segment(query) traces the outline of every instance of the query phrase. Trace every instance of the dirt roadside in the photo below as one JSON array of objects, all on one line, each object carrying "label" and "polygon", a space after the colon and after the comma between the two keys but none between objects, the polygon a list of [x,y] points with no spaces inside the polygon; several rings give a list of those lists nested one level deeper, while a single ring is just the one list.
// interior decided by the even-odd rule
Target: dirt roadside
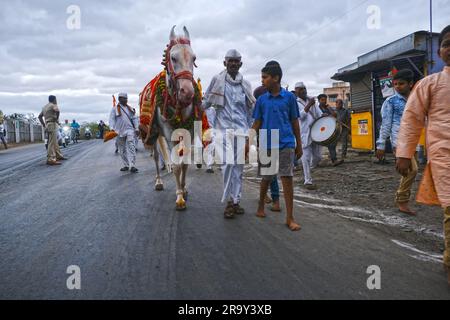
[{"label": "dirt roadside", "polygon": [[[417,254],[417,259],[440,261],[444,249],[443,234],[443,210],[439,207],[426,206],[415,203],[415,197],[424,169],[424,165],[420,165],[418,174],[412,190],[411,207],[417,212],[417,216],[413,217],[400,212],[395,204],[395,194],[400,182],[400,176],[395,169],[395,161],[392,155],[388,155],[386,165],[377,164],[373,155],[350,150],[344,164],[334,168],[328,158],[328,149],[323,147],[323,159],[320,167],[313,169],[312,174],[314,182],[319,189],[311,192],[303,187],[303,171],[299,170],[295,172],[295,201],[296,205],[306,210],[310,208],[318,209],[325,214],[337,215],[354,223],[362,223],[381,230],[390,236],[398,245],[406,247]],[[245,179],[251,183],[259,183],[256,168],[246,168]]]}]

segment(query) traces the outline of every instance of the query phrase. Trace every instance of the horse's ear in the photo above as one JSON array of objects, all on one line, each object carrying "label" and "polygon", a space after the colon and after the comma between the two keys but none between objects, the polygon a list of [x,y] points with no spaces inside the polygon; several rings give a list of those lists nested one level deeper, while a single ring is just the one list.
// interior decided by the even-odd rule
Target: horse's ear
[{"label": "horse's ear", "polygon": [[190,35],[186,27],[184,25],[183,31],[184,29],[185,37],[186,39],[190,40]]},{"label": "horse's ear", "polygon": [[170,35],[170,41],[172,41],[176,40],[175,29],[176,25],[174,25],[171,30]]}]

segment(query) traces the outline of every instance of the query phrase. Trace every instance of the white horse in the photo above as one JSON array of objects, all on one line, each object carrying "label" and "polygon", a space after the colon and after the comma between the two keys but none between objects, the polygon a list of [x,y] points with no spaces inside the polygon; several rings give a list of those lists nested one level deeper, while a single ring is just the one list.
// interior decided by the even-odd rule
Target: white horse
[{"label": "white horse", "polygon": [[[156,146],[158,142],[169,172],[172,168],[176,181],[176,210],[185,210],[187,197],[186,178],[188,165],[183,162],[172,164],[170,160],[173,148],[180,148],[181,141],[178,145],[171,140],[174,130],[185,127],[187,123],[193,123],[193,120],[198,120],[200,112],[199,107],[202,101],[196,101],[198,88],[193,75],[196,57],[190,45],[190,36],[188,30],[184,27],[184,36],[175,35],[175,25],[170,32],[170,41],[165,52],[163,63],[165,67],[165,73],[163,78],[159,78],[161,83],[158,90],[158,82],[152,87],[148,84],[141,94],[141,109],[142,101],[151,97],[152,91],[158,101],[165,101],[162,105],[157,105],[151,115],[152,121],[151,127],[140,126],[144,144],[151,147],[156,166],[156,175],[155,190],[162,191],[164,186],[160,173],[159,162],[159,152]],[[192,128],[188,128],[192,136]]]}]

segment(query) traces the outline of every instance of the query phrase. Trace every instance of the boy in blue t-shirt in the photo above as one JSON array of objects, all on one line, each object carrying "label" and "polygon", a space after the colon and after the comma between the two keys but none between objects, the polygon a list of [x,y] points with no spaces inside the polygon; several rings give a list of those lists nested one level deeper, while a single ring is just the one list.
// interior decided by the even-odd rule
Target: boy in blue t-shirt
[{"label": "boy in blue t-shirt", "polygon": [[[300,159],[302,155],[302,147],[299,124],[299,112],[295,96],[281,87],[282,70],[278,62],[270,60],[262,70],[262,83],[268,92],[259,97],[256,104],[253,116],[255,120],[253,128],[256,132],[263,129],[267,130],[267,139],[265,134],[260,132],[259,136],[260,138],[260,155],[265,152],[270,158],[273,150],[277,150],[279,154],[275,160],[271,158],[271,162],[267,165],[259,164],[262,179],[260,189],[260,196],[257,216],[261,218],[266,217],[264,210],[264,201],[270,183],[277,174],[281,177],[286,205],[287,213],[287,218],[286,222],[291,231],[297,231],[301,229],[300,225],[295,222],[293,214],[293,174],[294,158]],[[278,130],[279,135],[279,139],[273,146],[271,142],[272,130]],[[271,172],[267,169],[275,167],[277,172]]]}]

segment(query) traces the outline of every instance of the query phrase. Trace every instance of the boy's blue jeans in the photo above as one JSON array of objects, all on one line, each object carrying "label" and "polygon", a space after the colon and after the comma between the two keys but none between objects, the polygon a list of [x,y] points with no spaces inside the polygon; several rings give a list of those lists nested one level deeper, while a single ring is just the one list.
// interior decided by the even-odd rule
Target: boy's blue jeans
[{"label": "boy's blue jeans", "polygon": [[274,202],[279,200],[280,196],[280,193],[278,181],[276,175],[271,182],[270,186],[271,196],[271,197]]}]

